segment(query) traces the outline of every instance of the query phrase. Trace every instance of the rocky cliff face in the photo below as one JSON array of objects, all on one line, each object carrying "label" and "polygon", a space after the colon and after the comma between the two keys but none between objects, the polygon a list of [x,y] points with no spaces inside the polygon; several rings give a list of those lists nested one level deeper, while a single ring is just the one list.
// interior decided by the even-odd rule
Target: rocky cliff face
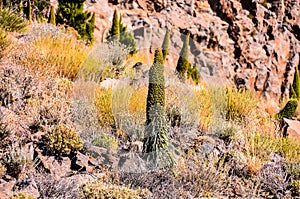
[{"label": "rocky cliff face", "polygon": [[232,84],[239,88],[245,88],[255,90],[266,99],[278,102],[279,98],[287,95],[295,68],[299,66],[299,51],[300,31],[299,0],[271,0],[265,1],[255,0],[154,0],[99,0],[91,4],[90,10],[94,11],[98,14],[96,32],[98,40],[102,40],[109,28],[113,10],[117,8],[122,14],[124,23],[128,24],[128,29],[132,31],[138,41],[140,48],[152,49],[161,45],[165,27],[172,28],[172,47],[168,62],[169,66],[174,67],[182,42],[180,36],[186,29],[190,30],[193,41],[191,45],[191,60],[200,69],[202,77],[208,79],[218,79],[225,83]]}]

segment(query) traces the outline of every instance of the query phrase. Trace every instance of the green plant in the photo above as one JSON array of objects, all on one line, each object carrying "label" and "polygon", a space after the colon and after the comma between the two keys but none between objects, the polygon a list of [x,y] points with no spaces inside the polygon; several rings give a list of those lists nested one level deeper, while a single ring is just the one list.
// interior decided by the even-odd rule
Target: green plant
[{"label": "green plant", "polygon": [[83,40],[86,40],[89,44],[93,43],[94,39],[94,34],[93,36],[94,30],[94,14],[86,11],[84,11],[84,4],[86,0],[58,0],[58,7],[56,15],[56,22],[59,24],[64,24],[72,27],[76,30]]},{"label": "green plant", "polygon": [[55,11],[55,7],[53,6],[51,6],[50,11],[50,13],[48,22],[51,24],[56,25],[56,20]]},{"label": "green plant", "polygon": [[118,14],[117,10],[115,10],[113,15],[113,19],[111,29],[110,27],[108,38],[107,36],[108,41],[112,41],[117,42],[125,46],[128,50],[130,55],[137,53],[136,44],[136,43],[132,34],[127,31],[127,26],[125,26],[122,22],[122,15],[118,16]]},{"label": "green plant", "polygon": [[178,73],[178,78],[182,81],[184,82],[185,80],[185,74],[187,71],[190,65],[188,58],[189,45],[189,41],[190,33],[188,30],[186,37],[185,35],[185,40],[181,49],[180,55],[178,60],[176,68],[176,72]]},{"label": "green plant", "polygon": [[18,32],[22,32],[26,29],[27,25],[24,19],[11,11],[7,9],[2,9],[4,10],[0,10],[0,28],[1,28],[8,32],[12,32],[16,31]]},{"label": "green plant", "polygon": [[189,64],[187,72],[187,78],[191,78],[194,82],[196,84],[200,83],[199,82],[199,72],[197,66],[193,66],[190,64]]},{"label": "green plant", "polygon": [[280,112],[276,114],[275,118],[277,119],[281,119],[284,118],[291,119],[294,115],[295,117],[296,110],[298,105],[298,101],[294,99],[290,99],[284,107]]},{"label": "green plant", "polygon": [[153,164],[154,167],[172,167],[174,164],[172,154],[169,150],[169,136],[167,130],[165,114],[165,82],[164,75],[163,56],[161,50],[156,50],[155,53],[154,62],[150,69],[149,74],[149,80],[147,100],[146,111],[146,123],[145,136],[143,140],[143,152],[146,153],[146,157],[148,161],[150,160],[154,162],[147,162]]},{"label": "green plant", "polygon": [[103,147],[113,152],[114,153],[116,153],[118,149],[118,142],[113,138],[108,135],[107,135],[103,133],[102,134],[96,135],[93,140],[92,143],[94,145],[101,147]]},{"label": "green plant", "polygon": [[80,186],[81,198],[84,199],[131,199],[135,199],[144,198],[151,195],[151,191],[150,193],[147,189],[139,189],[135,190],[124,187],[114,185],[110,185],[104,184],[101,182],[94,181],[96,182],[87,183]]},{"label": "green plant", "polygon": [[253,19],[255,17],[251,14],[250,14],[246,16],[250,19]]},{"label": "green plant", "polygon": [[119,41],[120,39],[120,25],[119,18],[117,10],[115,10],[113,16],[112,25],[109,31],[108,40],[112,40]]},{"label": "green plant", "polygon": [[161,49],[162,48],[163,57],[164,63],[168,54],[168,51],[170,39],[170,30],[167,29],[165,35],[162,45]]},{"label": "green plant", "polygon": [[298,68],[295,69],[295,70],[293,82],[290,88],[291,89],[290,92],[290,97],[293,98],[300,99],[300,82]]},{"label": "green plant", "polygon": [[155,151],[166,146],[168,141],[164,112],[165,102],[165,85],[164,72],[163,59],[161,50],[156,50],[155,55],[154,62],[149,72],[149,82],[147,99],[146,112],[146,125],[148,126],[147,131],[148,136],[144,140],[144,149],[143,147],[144,152],[150,152]]},{"label": "green plant", "polygon": [[269,2],[265,0],[261,2],[258,3],[261,5],[267,8]]},{"label": "green plant", "polygon": [[13,196],[12,196],[8,199],[35,199],[37,198],[27,193],[23,192],[18,192],[20,193],[14,193]]},{"label": "green plant", "polygon": [[[36,16],[36,20],[39,22],[46,22],[48,18],[47,16],[48,10],[50,6],[50,0],[42,0],[44,1],[38,0],[34,0],[34,4],[35,10],[34,8],[34,13]],[[51,10],[50,11],[51,13]]]},{"label": "green plant", "polygon": [[75,153],[83,148],[83,145],[78,134],[76,133],[74,129],[62,124],[61,125],[52,127],[47,133],[47,134],[43,136],[43,137],[40,144],[44,146],[44,151],[50,155],[54,155],[58,157],[71,155]]}]

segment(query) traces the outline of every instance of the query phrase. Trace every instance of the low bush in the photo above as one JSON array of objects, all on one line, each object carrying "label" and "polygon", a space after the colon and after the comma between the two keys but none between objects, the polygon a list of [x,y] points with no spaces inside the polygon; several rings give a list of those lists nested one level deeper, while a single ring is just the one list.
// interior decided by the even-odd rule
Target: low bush
[{"label": "low bush", "polygon": [[104,184],[100,182],[93,182],[91,183],[83,184],[80,188],[81,194],[81,198],[84,199],[116,199],[120,198],[125,199],[135,199],[144,198],[152,194],[146,189],[139,189],[135,190],[115,185],[110,185]]},{"label": "low bush", "polygon": [[282,110],[278,113],[276,114],[275,118],[279,119],[286,118],[290,119],[295,116],[298,104],[298,101],[295,99],[290,99],[286,104]]},{"label": "low bush", "polygon": [[49,155],[54,155],[58,157],[71,155],[75,153],[83,148],[83,145],[78,134],[75,131],[75,130],[65,125],[61,124],[62,125],[52,127],[45,136],[44,135],[41,141],[41,145],[43,145],[44,152]]},{"label": "low bush", "polygon": [[21,192],[17,193],[14,193],[13,196],[12,196],[8,199],[35,199],[37,198],[27,193]]},{"label": "low bush", "polygon": [[93,145],[106,148],[107,149],[114,153],[116,153],[118,149],[118,142],[112,137],[103,133],[95,136],[94,137],[94,138],[92,142]]},{"label": "low bush", "polygon": [[102,127],[111,127],[115,126],[115,122],[112,110],[112,98],[113,93],[112,88],[107,89],[103,88],[98,88],[95,92],[95,99],[94,103],[98,119],[99,123]]}]

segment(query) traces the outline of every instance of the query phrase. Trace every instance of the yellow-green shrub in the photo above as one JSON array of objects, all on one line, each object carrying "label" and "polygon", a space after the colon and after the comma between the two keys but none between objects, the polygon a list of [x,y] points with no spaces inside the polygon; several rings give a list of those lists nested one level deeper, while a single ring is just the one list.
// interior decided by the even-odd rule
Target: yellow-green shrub
[{"label": "yellow-green shrub", "polygon": [[99,88],[96,90],[95,97],[95,107],[97,114],[98,119],[101,126],[104,127],[109,127],[114,126],[115,123],[114,118],[112,111],[112,90],[111,88],[107,89],[103,88]]},{"label": "yellow-green shrub", "polygon": [[83,145],[78,134],[76,133],[74,129],[62,124],[61,125],[53,127],[53,128],[49,130],[47,134],[43,137],[42,141],[42,145],[46,146],[45,147],[45,151],[51,155],[55,155],[59,157],[62,156],[66,156],[70,155],[75,152],[81,150],[83,147]]},{"label": "yellow-green shrub", "polygon": [[147,87],[141,87],[133,91],[132,95],[131,95],[129,100],[129,104],[128,109],[129,107],[129,113],[137,118],[140,118],[140,121],[145,121],[146,112],[146,108],[147,92],[148,91]]},{"label": "yellow-green shrub", "polygon": [[6,170],[5,166],[3,166],[0,162],[0,180],[4,174],[5,175]]},{"label": "yellow-green shrub", "polygon": [[200,112],[199,119],[200,128],[204,130],[210,129],[209,128],[209,126],[211,122],[213,111],[212,106],[212,102],[209,90],[208,90],[204,88],[203,89],[197,90],[194,91],[197,98],[199,108]]},{"label": "yellow-green shrub", "polygon": [[93,182],[91,183],[83,184],[80,188],[81,194],[81,198],[84,199],[137,199],[145,197],[151,195],[151,193],[146,189],[139,189],[135,190],[124,187],[113,185],[107,185],[100,182]]},{"label": "yellow-green shrub", "polygon": [[90,47],[86,46],[83,42],[78,40],[76,36],[69,30],[65,30],[61,28],[56,31],[50,32],[52,31],[47,32],[47,26],[43,27],[42,24],[40,29],[35,27],[37,30],[27,33],[34,38],[29,38],[29,45],[17,46],[16,49],[15,56],[18,56],[20,60],[20,64],[36,71],[43,74],[53,74],[58,75],[65,78],[74,79],[76,76],[82,63],[87,56]]},{"label": "yellow-green shrub", "polygon": [[254,134],[249,136],[246,148],[247,148],[249,155],[258,157],[262,160],[267,162],[270,158],[271,153],[277,153],[286,159],[286,161],[291,162],[296,162],[300,160],[300,146],[298,142],[290,139],[291,138],[275,138],[269,135],[261,135],[257,133]]},{"label": "yellow-green shrub", "polygon": [[226,111],[225,115],[227,120],[237,121],[242,122],[248,122],[257,115],[257,102],[258,102],[254,94],[249,91],[243,90],[238,90],[234,88],[227,88],[226,91]]},{"label": "yellow-green shrub", "polygon": [[10,199],[36,199],[36,197],[32,196],[29,194],[22,192],[18,192],[20,193],[14,193],[13,196],[10,197]]},{"label": "yellow-green shrub", "polygon": [[7,50],[11,44],[11,42],[9,38],[7,36],[7,32],[3,29],[0,27],[0,61],[5,55]]},{"label": "yellow-green shrub", "polygon": [[113,138],[108,135],[107,135],[103,133],[102,134],[96,135],[93,140],[92,143],[94,145],[101,147],[103,147],[113,152],[114,153],[116,153],[118,149],[118,142]]}]

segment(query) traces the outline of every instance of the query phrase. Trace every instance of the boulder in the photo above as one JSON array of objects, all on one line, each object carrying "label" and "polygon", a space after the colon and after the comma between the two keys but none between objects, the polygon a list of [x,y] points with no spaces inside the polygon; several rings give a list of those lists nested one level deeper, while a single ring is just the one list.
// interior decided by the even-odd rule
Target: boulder
[{"label": "boulder", "polygon": [[283,135],[286,136],[290,137],[293,140],[295,140],[299,142],[300,145],[300,122],[295,120],[291,120],[289,119],[283,118],[282,122],[283,122],[282,126],[283,131]]}]

